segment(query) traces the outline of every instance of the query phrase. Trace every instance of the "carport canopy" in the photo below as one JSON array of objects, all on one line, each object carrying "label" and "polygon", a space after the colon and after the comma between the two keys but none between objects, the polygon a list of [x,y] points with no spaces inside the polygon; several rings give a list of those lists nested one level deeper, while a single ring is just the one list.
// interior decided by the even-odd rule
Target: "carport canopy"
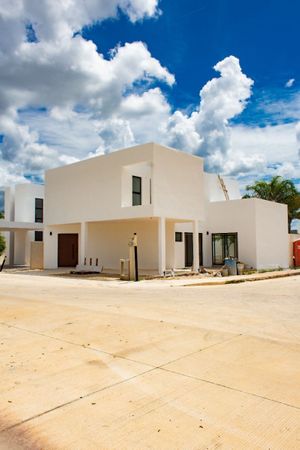
[{"label": "carport canopy", "polygon": [[20,222],[10,221],[0,220],[0,232],[3,231],[42,231],[44,227],[42,223],[26,222]]}]

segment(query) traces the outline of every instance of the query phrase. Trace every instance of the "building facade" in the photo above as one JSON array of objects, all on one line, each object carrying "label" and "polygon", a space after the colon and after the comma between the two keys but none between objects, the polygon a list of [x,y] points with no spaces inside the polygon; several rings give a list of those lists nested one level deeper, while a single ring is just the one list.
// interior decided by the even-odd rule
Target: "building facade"
[{"label": "building facade", "polygon": [[38,256],[39,264],[48,269],[96,263],[107,271],[119,272],[121,258],[128,258],[128,243],[133,234],[137,233],[139,269],[141,273],[163,274],[166,269],[192,268],[197,271],[200,266],[223,265],[225,258],[231,256],[256,269],[289,267],[289,241],[286,205],[279,204],[258,199],[242,199],[237,181],[204,172],[202,158],[153,143],[149,143],[111,153],[47,171],[45,175],[45,187],[28,183],[5,189],[5,219],[0,221],[0,231],[6,235],[8,262],[12,265],[29,265]]},{"label": "building facade", "polygon": [[0,232],[2,232],[6,241],[6,250],[7,264],[21,266],[29,266],[30,262],[32,242],[43,242],[44,186],[30,183],[7,187],[4,190],[4,219],[0,221]]},{"label": "building facade", "polygon": [[45,268],[69,267],[97,260],[104,270],[118,272],[121,258],[128,257],[128,242],[134,232],[138,235],[139,269],[145,273],[163,273],[167,269],[191,267],[198,271],[199,266],[222,265],[226,256],[234,256],[249,266],[257,269],[289,266],[289,242],[286,205],[279,204],[258,199],[241,199],[237,183],[233,180],[220,178],[216,175],[204,173],[202,158],[153,143],[149,143],[93,158],[70,165],[47,171],[45,177],[45,199],[44,260]]}]

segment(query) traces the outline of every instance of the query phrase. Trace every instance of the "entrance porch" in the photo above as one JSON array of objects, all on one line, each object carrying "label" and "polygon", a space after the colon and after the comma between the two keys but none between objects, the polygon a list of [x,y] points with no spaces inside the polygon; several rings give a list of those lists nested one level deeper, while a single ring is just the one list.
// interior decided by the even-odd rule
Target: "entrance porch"
[{"label": "entrance porch", "polygon": [[[84,222],[76,224],[47,226],[44,233],[45,249],[45,268],[55,268],[61,266],[61,260],[65,262],[73,259],[74,263],[69,266],[75,266],[78,260],[79,265],[93,265],[98,264],[106,272],[120,273],[120,259],[129,257],[129,242],[135,232],[137,234],[138,244],[138,257],[139,273],[144,274],[158,274],[163,275],[166,270],[177,269],[176,265],[175,244],[175,224],[179,222],[193,222],[193,233],[188,245],[193,249],[192,269],[197,271],[200,263],[199,250],[199,244],[198,221],[185,220],[181,221],[174,219],[158,217],[90,222]],[[74,242],[68,251],[67,241]],[[69,256],[63,252],[72,252]]]}]

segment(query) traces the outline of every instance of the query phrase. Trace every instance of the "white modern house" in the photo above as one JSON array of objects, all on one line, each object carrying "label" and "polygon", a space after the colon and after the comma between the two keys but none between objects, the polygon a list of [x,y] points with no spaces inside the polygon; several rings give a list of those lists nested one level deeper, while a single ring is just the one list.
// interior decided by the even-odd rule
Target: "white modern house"
[{"label": "white modern house", "polygon": [[44,259],[45,268],[55,268],[59,266],[74,266],[78,263],[98,259],[105,270],[119,271],[120,259],[128,256],[128,242],[133,233],[137,233],[140,271],[162,274],[166,269],[188,267],[198,270],[200,265],[208,266],[222,264],[226,256],[232,256],[255,268],[289,267],[289,242],[286,205],[279,204],[258,199],[241,199],[237,183],[228,179],[221,180],[217,175],[204,173],[202,158],[153,143],[149,143],[93,158],[45,172],[45,206]]},{"label": "white modern house", "polygon": [[0,221],[0,230],[6,239],[6,249],[7,263],[11,265],[30,265],[30,259],[33,251],[31,242],[43,242],[43,213],[44,191],[44,186],[31,183],[27,183],[4,188],[4,219]]},{"label": "white modern house", "polygon": [[[167,269],[190,267],[197,271],[200,266],[222,265],[225,257],[232,256],[257,269],[289,266],[289,241],[286,205],[279,204],[258,199],[241,199],[238,185],[235,180],[204,172],[202,158],[153,143],[148,143],[46,171],[45,178],[44,244],[44,268],[71,267],[91,261],[98,261],[105,271],[119,272],[120,258],[128,258],[128,240],[137,232],[139,265],[141,273],[162,273]],[[43,198],[42,186],[27,185],[16,187],[15,195],[15,217],[5,210],[5,221],[0,221],[0,230],[9,229],[15,231],[15,262],[28,260],[23,244],[34,237],[28,230],[40,231],[42,224],[36,222],[36,199]],[[17,213],[20,203],[17,199],[19,189],[27,192],[31,200],[22,205],[23,211],[22,216]],[[17,221],[22,218],[28,222],[21,230],[17,229]],[[23,250],[18,250],[22,240]]]}]

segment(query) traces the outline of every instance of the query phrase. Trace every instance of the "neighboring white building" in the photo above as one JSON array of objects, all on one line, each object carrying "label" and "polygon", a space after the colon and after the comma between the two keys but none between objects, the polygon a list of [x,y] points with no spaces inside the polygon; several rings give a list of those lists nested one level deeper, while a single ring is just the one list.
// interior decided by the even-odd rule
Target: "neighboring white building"
[{"label": "neighboring white building", "polygon": [[44,186],[30,183],[16,185],[15,187],[6,187],[4,190],[4,219],[0,221],[0,230],[6,239],[6,248],[7,264],[14,265],[30,265],[30,257],[31,241],[43,241],[43,213],[44,191]]},{"label": "neighboring white building", "polygon": [[149,143],[105,155],[99,156],[70,165],[47,171],[45,178],[45,201],[44,260],[45,268],[56,268],[60,266],[74,266],[97,258],[105,270],[119,271],[120,259],[128,256],[128,241],[135,232],[138,237],[139,268],[143,272],[162,273],[167,269],[193,266],[196,271],[202,265],[223,264],[225,256],[234,256],[248,265],[257,269],[289,266],[289,242],[286,205],[279,204],[258,199],[241,199],[237,182],[226,178],[222,181],[217,175],[204,173],[202,158],[153,143]]},{"label": "neighboring white building", "polygon": [[10,264],[30,265],[30,248],[35,249],[32,241],[41,240],[44,227],[44,268],[70,267],[96,260],[107,271],[119,271],[120,259],[128,257],[128,241],[135,232],[138,237],[139,268],[142,273],[162,273],[167,269],[192,267],[197,271],[200,265],[209,266],[223,264],[225,256],[234,256],[254,269],[289,267],[289,241],[286,205],[279,204],[258,199],[241,199],[239,188],[236,180],[204,172],[202,158],[153,143],[149,143],[89,159],[73,164],[46,171],[45,177],[45,210],[43,215],[44,186],[29,183],[5,189],[5,219],[0,221],[0,231],[6,231],[7,251]]}]

